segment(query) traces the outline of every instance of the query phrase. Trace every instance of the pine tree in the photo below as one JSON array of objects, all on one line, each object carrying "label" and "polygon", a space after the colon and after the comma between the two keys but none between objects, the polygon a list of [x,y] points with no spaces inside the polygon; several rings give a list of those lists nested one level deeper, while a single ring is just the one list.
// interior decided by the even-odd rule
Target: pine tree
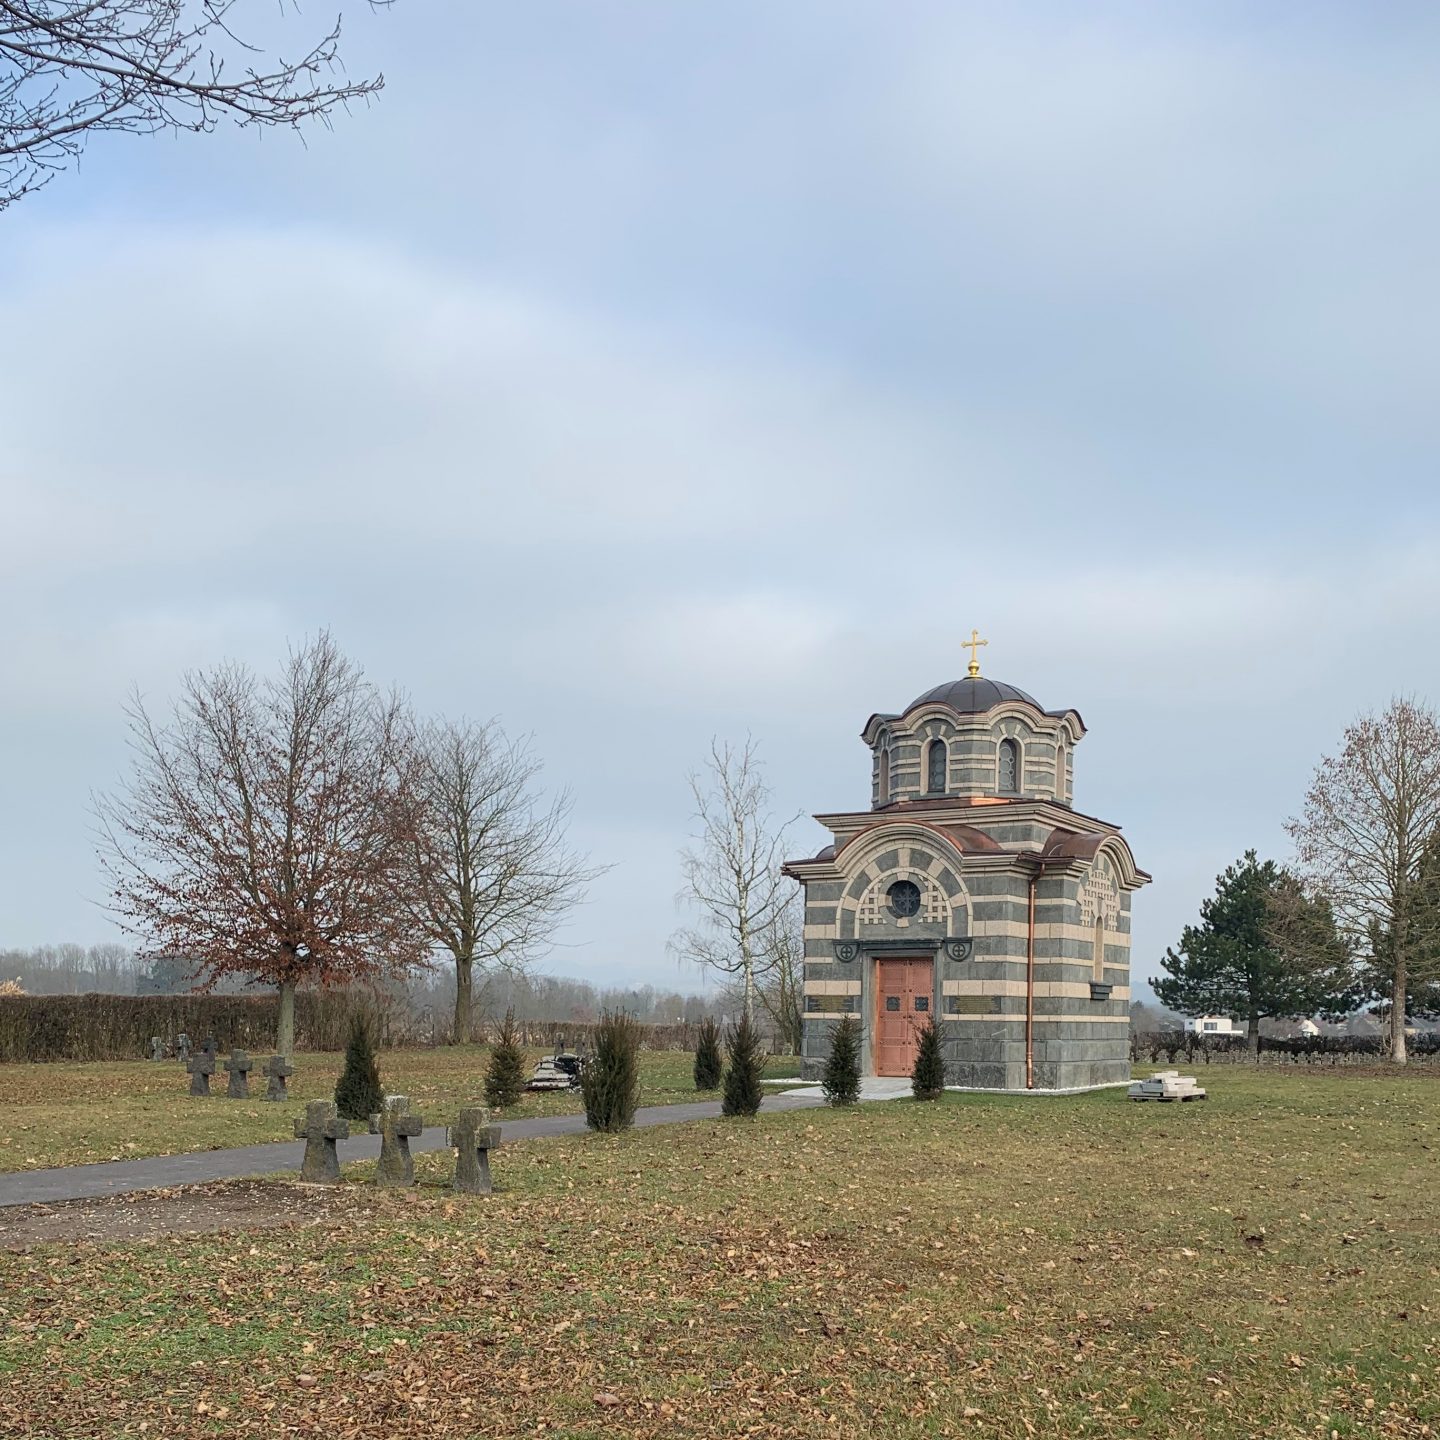
[{"label": "pine tree", "polygon": [[752,1116],[758,1112],[762,1098],[761,1078],[765,1063],[758,1034],[749,1016],[743,1016],[738,1024],[731,1027],[728,1038],[729,1063],[723,1079],[722,1114],[726,1116]]},{"label": "pine tree", "polygon": [[515,1022],[513,1008],[507,1010],[488,1063],[484,1083],[484,1091],[487,1104],[496,1109],[503,1109],[517,1104],[523,1094],[526,1082],[524,1054],[519,1042],[518,1029]]},{"label": "pine tree", "polygon": [[339,1117],[359,1121],[366,1121],[381,1110],[384,1096],[375,1056],[371,1023],[362,1015],[357,1015],[351,1023],[343,1071],[335,1090],[335,1102]]},{"label": "pine tree", "polygon": [[700,1022],[694,1065],[694,1083],[697,1090],[708,1091],[718,1089],[721,1083],[723,1070],[720,1029],[714,1018],[706,1018]]},{"label": "pine tree", "polygon": [[593,1129],[609,1133],[617,1133],[630,1127],[639,1102],[639,1069],[640,1027],[634,1019],[623,1012],[606,1011],[595,1029],[593,1053],[582,1068],[581,1077],[587,1124]]},{"label": "pine tree", "polygon": [[1150,981],[1162,1005],[1185,1014],[1234,1016],[1246,1022],[1251,1050],[1258,1051],[1260,1019],[1267,1017],[1301,1017],[1341,1015],[1353,1008],[1358,997],[1352,961],[1327,902],[1309,895],[1294,877],[1271,861],[1260,862],[1252,849],[1217,878],[1215,894],[1200,905],[1200,925],[1184,927],[1178,949],[1168,949],[1161,965],[1168,975]]},{"label": "pine tree", "polygon": [[822,1076],[821,1088],[827,1102],[834,1106],[852,1105],[858,1102],[861,1088],[860,1059],[860,1027],[854,1016],[846,1014],[834,1028],[830,1050]]},{"label": "pine tree", "polygon": [[941,1032],[932,1010],[920,1031],[918,1049],[911,1076],[912,1094],[916,1100],[934,1100],[940,1098],[944,1090],[945,1082]]}]

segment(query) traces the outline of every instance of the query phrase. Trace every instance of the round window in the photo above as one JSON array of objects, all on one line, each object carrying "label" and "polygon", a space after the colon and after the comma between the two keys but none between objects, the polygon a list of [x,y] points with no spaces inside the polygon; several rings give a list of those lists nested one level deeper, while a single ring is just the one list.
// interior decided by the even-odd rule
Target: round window
[{"label": "round window", "polygon": [[921,893],[917,885],[907,880],[902,880],[891,885],[887,891],[890,913],[897,918],[908,918],[919,913],[921,902]]}]

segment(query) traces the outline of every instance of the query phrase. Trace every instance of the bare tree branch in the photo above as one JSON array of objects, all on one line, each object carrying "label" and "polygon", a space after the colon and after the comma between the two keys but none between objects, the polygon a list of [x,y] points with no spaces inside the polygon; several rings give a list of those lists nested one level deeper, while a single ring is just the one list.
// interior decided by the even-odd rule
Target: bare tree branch
[{"label": "bare tree branch", "polygon": [[474,973],[522,968],[546,946],[570,910],[584,900],[588,884],[606,868],[593,866],[570,847],[565,833],[573,803],[566,791],[546,801],[535,786],[541,767],[525,740],[510,741],[497,724],[432,722],[419,737],[421,822],[416,828],[412,852],[416,920],[433,946],[447,950],[455,960],[457,982],[454,1041],[467,1044],[472,1033]]},{"label": "bare tree branch", "polygon": [[1440,720],[1425,704],[1399,697],[1380,716],[1364,715],[1346,729],[1339,755],[1321,759],[1300,815],[1287,823],[1304,878],[1330,902],[1338,922],[1362,954],[1368,955],[1371,971],[1391,1005],[1392,1058],[1402,1064],[1406,1057],[1404,1020],[1412,988],[1440,978],[1440,907],[1433,902],[1437,879],[1429,872],[1440,834]]},{"label": "bare tree branch", "polygon": [[694,773],[688,778],[696,807],[694,844],[681,851],[683,885],[678,899],[699,912],[698,924],[677,931],[669,944],[673,954],[706,968],[741,978],[746,1016],[753,1022],[757,981],[774,968],[785,908],[793,896],[793,883],[781,875],[786,834],[795,817],[777,826],[769,809],[770,796],[755,742],[749,737],[739,750],[713,739],[704,774]]},{"label": "bare tree branch", "polygon": [[[96,132],[212,131],[224,119],[242,126],[301,126],[312,119],[327,124],[335,108],[368,99],[383,87],[383,76],[352,82],[341,78],[340,19],[296,59],[262,63],[260,46],[242,39],[230,18],[239,0],[0,0],[0,210],[42,185],[80,156],[89,135]],[[372,9],[387,6],[392,0],[367,0]]]}]

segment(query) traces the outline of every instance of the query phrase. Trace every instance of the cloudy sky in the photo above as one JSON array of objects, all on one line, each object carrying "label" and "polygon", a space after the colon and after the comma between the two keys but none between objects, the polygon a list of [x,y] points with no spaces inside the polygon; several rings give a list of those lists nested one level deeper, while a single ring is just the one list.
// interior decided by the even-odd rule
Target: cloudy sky
[{"label": "cloudy sky", "polygon": [[[75,173],[0,218],[0,946],[114,938],[92,849],[87,799],[125,766],[122,702],[132,684],[163,706],[184,670],[234,656],[267,667],[322,625],[377,679],[404,685],[421,709],[490,717],[534,736],[551,782],[574,790],[576,840],[611,869],[547,966],[598,980],[692,981],[665,955],[690,807],[684,778],[714,735],[758,738],[783,812],[860,807],[868,797],[863,721],[963,672],[962,634],[982,628],[985,672],[1082,712],[1091,731],[1077,754],[1076,805],[1121,824],[1155,882],[1136,902],[1135,975],[1149,975],[1220,869],[1249,845],[1276,856],[1313,764],[1355,714],[1403,691],[1440,700],[1440,366],[1436,365],[1440,11],[1421,5],[802,3],[518,5],[402,0],[386,13],[347,15],[350,72],[385,71],[383,99],[300,143],[280,133],[95,142]],[[797,854],[823,838],[808,819],[795,827]]]}]

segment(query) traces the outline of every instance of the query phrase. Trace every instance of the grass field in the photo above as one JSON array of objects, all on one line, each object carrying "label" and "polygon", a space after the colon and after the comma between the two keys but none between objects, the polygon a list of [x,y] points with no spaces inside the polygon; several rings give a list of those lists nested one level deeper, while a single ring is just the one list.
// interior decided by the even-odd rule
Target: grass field
[{"label": "grass field", "polygon": [[325,1209],[313,1226],[166,1238],[138,1245],[46,1247],[0,1258],[0,1433],[52,1436],[324,1435],[362,1440],[416,1436],[981,1436],[1427,1436],[1440,1427],[1439,1230],[1440,1085],[1428,1079],[1273,1073],[1226,1067],[1205,1105],[1135,1106],[1115,1092],[1067,1099],[949,1098],[933,1106],[904,1102],[504,1146],[496,1158],[496,1195],[454,1200],[441,1187],[442,1157],[422,1157],[420,1189],[395,1195],[350,1182],[335,1193],[284,1188],[295,1206]]},{"label": "grass field", "polygon": [[[287,1104],[263,1102],[265,1081],[252,1070],[249,1102],[224,1098],[226,1075],[218,1066],[209,1100],[188,1096],[189,1077],[178,1061],[13,1065],[0,1066],[0,1172],[229,1147],[293,1138],[293,1122],[310,1099],[331,1097],[343,1063],[342,1053],[299,1054]],[[408,1094],[429,1123],[446,1123],[462,1102],[483,1100],[483,1076],[489,1052],[484,1046],[383,1052],[378,1056],[382,1081],[389,1092]],[[641,1052],[642,1105],[694,1101],[691,1055],[674,1052]],[[577,1094],[554,1092],[527,1096],[501,1118],[562,1113],[583,1109]],[[772,1057],[766,1073],[775,1076],[798,1074],[798,1060]],[[529,1056],[531,1064],[543,1053],[535,1049]]]}]

